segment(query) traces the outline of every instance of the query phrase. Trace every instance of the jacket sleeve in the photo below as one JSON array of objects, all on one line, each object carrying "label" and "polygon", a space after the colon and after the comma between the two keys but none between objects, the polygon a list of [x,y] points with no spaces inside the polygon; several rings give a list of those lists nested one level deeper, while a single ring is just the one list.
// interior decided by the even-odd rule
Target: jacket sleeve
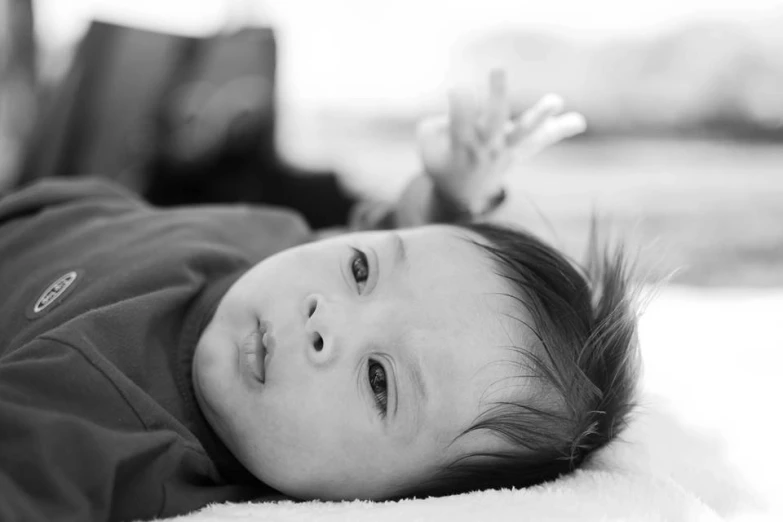
[{"label": "jacket sleeve", "polygon": [[98,178],[90,178],[64,179],[55,178],[41,181],[11,193],[0,194],[0,226],[6,222],[32,215],[52,207],[67,205],[98,199],[113,199],[120,205],[136,206],[144,204],[132,194],[119,186]]},{"label": "jacket sleeve", "polygon": [[26,521],[93,521],[157,518],[162,508],[164,499],[161,479],[154,479],[170,461],[173,435],[166,432],[147,434],[141,420],[111,383],[80,351],[58,342],[39,339],[0,358],[0,520],[5,522]]},{"label": "jacket sleeve", "polygon": [[391,229],[412,227],[436,223],[458,223],[491,218],[505,201],[505,190],[490,201],[480,214],[475,214],[455,202],[437,190],[431,178],[423,174],[413,177],[394,204],[371,201],[362,201],[355,204],[349,217],[348,227],[353,230]]}]

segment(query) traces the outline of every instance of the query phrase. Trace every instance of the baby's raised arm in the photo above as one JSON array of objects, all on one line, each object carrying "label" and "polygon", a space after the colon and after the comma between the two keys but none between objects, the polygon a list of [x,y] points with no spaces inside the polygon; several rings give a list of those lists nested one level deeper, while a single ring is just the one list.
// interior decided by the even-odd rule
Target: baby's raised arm
[{"label": "baby's raised arm", "polygon": [[417,138],[423,173],[412,180],[392,208],[373,202],[359,203],[352,213],[349,225],[353,230],[408,227],[427,224],[466,221],[488,216],[500,207],[505,198],[505,181],[516,161],[529,158],[545,148],[584,131],[586,127],[584,117],[576,112],[562,113],[565,104],[559,96],[548,94],[532,107],[517,116],[511,112],[505,71],[495,70],[489,76],[489,93],[484,103],[478,103],[464,92],[451,90],[448,114],[425,119],[418,125]]}]

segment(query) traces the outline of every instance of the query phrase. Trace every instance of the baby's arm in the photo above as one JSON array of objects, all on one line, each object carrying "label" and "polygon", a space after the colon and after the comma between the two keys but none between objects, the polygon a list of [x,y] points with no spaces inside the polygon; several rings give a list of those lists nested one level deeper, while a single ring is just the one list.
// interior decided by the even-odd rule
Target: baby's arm
[{"label": "baby's arm", "polygon": [[353,230],[366,229],[410,227],[432,223],[447,223],[471,220],[489,216],[503,204],[505,180],[516,160],[529,158],[548,146],[585,131],[585,121],[581,114],[572,112],[563,114],[563,101],[556,95],[547,95],[531,108],[515,118],[511,113],[504,71],[496,70],[489,75],[489,96],[484,104],[476,103],[464,93],[453,91],[450,97],[449,114],[423,120],[419,126],[417,138],[424,173],[408,184],[395,205],[391,206],[370,202],[358,203],[352,212],[349,225]]}]

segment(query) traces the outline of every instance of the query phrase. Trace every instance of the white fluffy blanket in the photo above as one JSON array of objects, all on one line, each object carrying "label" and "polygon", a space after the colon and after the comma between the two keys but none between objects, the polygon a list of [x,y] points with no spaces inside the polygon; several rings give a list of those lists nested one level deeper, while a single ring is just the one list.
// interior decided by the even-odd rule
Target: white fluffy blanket
[{"label": "white fluffy blanket", "polygon": [[589,467],[554,482],[525,490],[482,492],[437,499],[381,503],[359,502],[332,503],[287,501],[252,504],[227,504],[210,506],[197,513],[171,520],[191,522],[349,520],[373,521],[544,520],[646,520],[783,520],[782,461],[779,445],[783,392],[783,291],[698,290],[672,287],[664,290],[650,303],[640,323],[645,372],[641,407],[622,440],[603,450]]}]

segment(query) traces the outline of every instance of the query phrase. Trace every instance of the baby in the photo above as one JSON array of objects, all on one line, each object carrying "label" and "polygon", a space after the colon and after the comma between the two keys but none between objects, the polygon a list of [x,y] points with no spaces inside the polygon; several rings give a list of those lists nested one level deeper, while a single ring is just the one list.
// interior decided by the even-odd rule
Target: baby
[{"label": "baby", "polygon": [[482,108],[454,95],[448,117],[425,121],[418,135],[425,175],[412,183],[392,210],[360,205],[351,222],[355,228],[398,227],[391,231],[362,231],[315,241],[300,217],[283,209],[220,206],[166,210],[153,209],[118,188],[97,182],[48,182],[0,199],[0,305],[0,520],[127,520],[176,515],[219,501],[256,499],[275,492],[303,499],[387,499],[536,484],[573,470],[623,428],[633,403],[636,374],[636,323],[623,256],[593,248],[584,270],[532,235],[512,228],[474,220],[502,205],[504,179],[516,155],[527,155],[584,130],[580,115],[563,114],[559,99],[548,97],[518,118],[511,118],[504,76],[495,72],[490,79],[490,96]]}]

